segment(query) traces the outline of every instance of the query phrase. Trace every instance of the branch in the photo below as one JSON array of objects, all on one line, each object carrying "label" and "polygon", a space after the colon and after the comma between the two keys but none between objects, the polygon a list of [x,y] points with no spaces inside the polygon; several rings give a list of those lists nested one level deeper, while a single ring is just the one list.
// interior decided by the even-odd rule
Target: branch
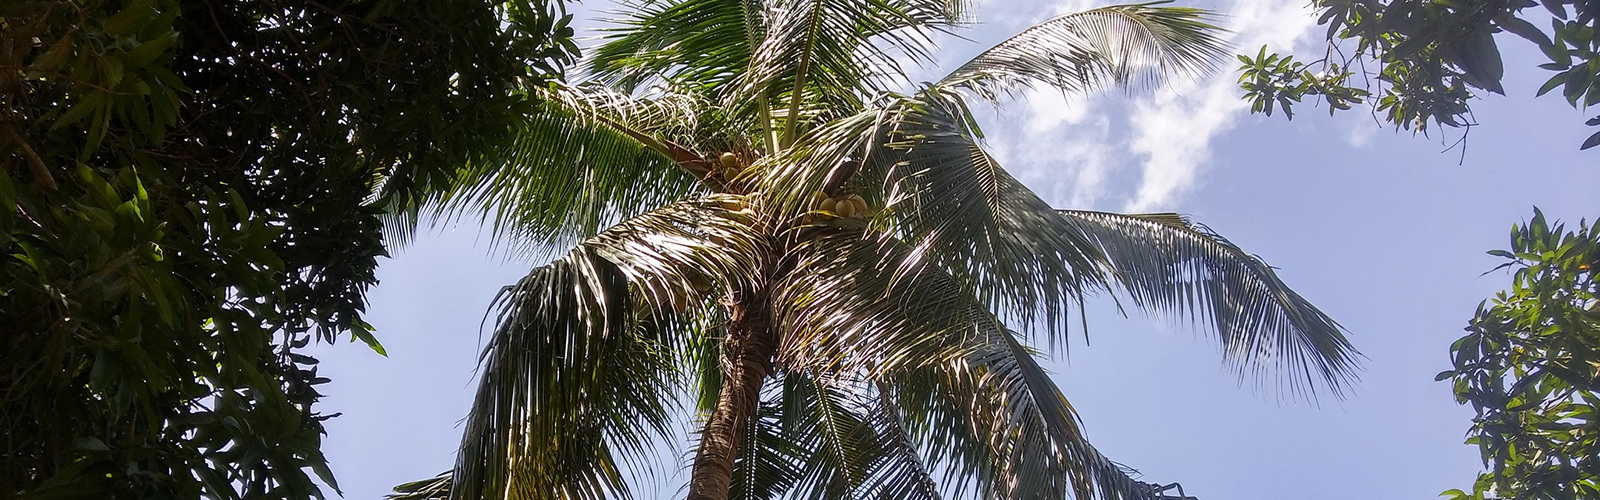
[{"label": "branch", "polygon": [[40,183],[48,189],[55,190],[57,185],[49,171],[48,167],[31,147],[16,131],[11,122],[7,121],[0,123],[9,138],[17,144],[23,153],[31,170],[35,177],[35,181]]}]

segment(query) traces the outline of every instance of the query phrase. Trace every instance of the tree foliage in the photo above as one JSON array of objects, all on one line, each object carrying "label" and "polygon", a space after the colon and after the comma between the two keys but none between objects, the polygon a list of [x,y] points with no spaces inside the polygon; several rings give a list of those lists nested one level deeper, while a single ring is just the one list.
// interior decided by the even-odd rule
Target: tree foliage
[{"label": "tree foliage", "polygon": [[[1507,32],[1537,46],[1550,61],[1538,67],[1554,73],[1537,91],[1539,97],[1556,90],[1574,107],[1583,110],[1600,102],[1600,38],[1595,31],[1600,5],[1591,0],[1480,0],[1458,1],[1410,0],[1318,0],[1313,3],[1320,13],[1319,24],[1326,25],[1329,44],[1322,59],[1308,63],[1268,52],[1266,46],[1254,57],[1240,56],[1240,83],[1254,111],[1270,114],[1276,106],[1292,118],[1291,106],[1312,95],[1328,103],[1330,114],[1365,101],[1398,129],[1425,131],[1431,126],[1469,127],[1474,123],[1469,103],[1483,92],[1503,94],[1502,80],[1505,70],[1495,34]],[[1600,145],[1600,131],[1583,141],[1582,150]],[[1585,122],[1590,126],[1600,126],[1600,115]],[[1362,85],[1351,83],[1357,76],[1369,83]],[[1549,29],[1539,28],[1548,19]]]},{"label": "tree foliage", "polygon": [[502,292],[481,365],[481,379],[453,471],[396,488],[399,498],[631,498],[628,473],[648,471],[651,447],[679,441],[669,431],[675,414],[695,419],[689,499],[860,498],[1152,499],[1161,491],[1092,446],[1071,404],[1035,359],[1035,345],[1061,345],[1088,296],[1116,293],[1153,312],[1173,314],[1214,332],[1240,373],[1280,381],[1292,391],[1344,388],[1359,359],[1337,323],[1279,281],[1271,266],[1176,213],[1129,215],[1057,210],[1012,176],[988,150],[969,103],[1000,105],[1034,87],[1077,92],[1158,85],[1201,72],[1222,57],[1224,44],[1205,10],[1157,4],[1115,5],[1059,16],[1003,41],[933,82],[911,85],[905,67],[934,64],[937,35],[966,27],[969,2],[945,0],[648,0],[630,4],[586,62],[588,81],[560,83],[543,92],[549,113],[524,122],[505,151],[470,163],[424,207],[400,206],[403,212],[485,218],[509,244],[566,251]]},{"label": "tree foliage", "polygon": [[1595,276],[1600,264],[1600,228],[1581,221],[1577,229],[1568,233],[1562,224],[1551,225],[1537,209],[1532,220],[1512,228],[1510,249],[1489,252],[1508,261],[1496,269],[1512,269],[1512,287],[1480,305],[1464,336],[1451,346],[1454,369],[1439,374],[1438,380],[1450,380],[1458,402],[1471,405],[1477,413],[1466,443],[1478,445],[1487,471],[1480,475],[1471,491],[1450,490],[1444,496],[1461,500],[1495,498],[1542,500],[1562,500],[1600,497],[1600,384],[1600,283]]},{"label": "tree foliage", "polygon": [[[444,183],[457,165],[509,139],[511,125],[529,105],[518,89],[541,84],[571,52],[564,18],[541,2],[390,0],[373,1],[21,0],[0,3],[0,327],[0,458],[0,496],[11,498],[321,498],[310,474],[337,488],[319,446],[326,415],[317,411],[317,361],[303,352],[310,342],[352,338],[383,352],[362,312],[378,258],[384,255],[378,205],[409,199],[429,183]],[[371,197],[385,173],[408,171],[412,183],[384,185],[378,198]]]}]

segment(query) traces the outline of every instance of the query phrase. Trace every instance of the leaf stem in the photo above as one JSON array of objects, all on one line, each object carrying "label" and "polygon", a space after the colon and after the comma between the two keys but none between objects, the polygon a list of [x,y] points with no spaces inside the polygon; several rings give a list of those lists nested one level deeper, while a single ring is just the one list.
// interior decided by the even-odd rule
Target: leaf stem
[{"label": "leaf stem", "polygon": [[[776,153],[778,140],[773,123],[771,105],[767,93],[764,89],[758,96],[758,105],[760,109],[762,120],[761,132],[766,154]],[[741,0],[741,6],[745,21],[747,37],[752,63],[759,48],[760,41],[758,40],[756,32],[758,25],[749,0]]]},{"label": "leaf stem", "polygon": [[815,1],[812,13],[812,19],[807,30],[807,38],[802,50],[789,105],[786,125],[783,136],[783,143],[785,148],[793,145],[797,141],[795,136],[803,92],[812,58],[812,52],[811,48],[816,42],[819,19],[823,6],[822,1]]}]

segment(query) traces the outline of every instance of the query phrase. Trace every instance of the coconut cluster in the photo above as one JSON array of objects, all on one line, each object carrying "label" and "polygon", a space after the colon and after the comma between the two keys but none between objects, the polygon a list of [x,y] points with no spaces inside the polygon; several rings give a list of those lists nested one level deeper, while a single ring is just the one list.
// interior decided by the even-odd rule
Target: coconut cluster
[{"label": "coconut cluster", "polygon": [[819,191],[814,196],[812,204],[813,211],[841,218],[864,218],[869,215],[869,207],[862,196],[853,194],[831,197]]},{"label": "coconut cluster", "polygon": [[736,177],[742,172],[745,167],[744,162],[736,155],[732,152],[723,152],[718,159],[723,171],[723,177],[729,179]]}]

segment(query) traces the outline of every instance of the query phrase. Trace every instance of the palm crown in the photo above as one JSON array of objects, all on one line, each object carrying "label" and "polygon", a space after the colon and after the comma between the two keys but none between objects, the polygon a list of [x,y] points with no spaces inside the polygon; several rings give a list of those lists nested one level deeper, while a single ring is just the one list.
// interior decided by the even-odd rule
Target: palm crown
[{"label": "palm crown", "polygon": [[1086,442],[1072,407],[1035,361],[1032,341],[1062,341],[1072,309],[1091,293],[1120,291],[1139,307],[1186,316],[1215,330],[1228,360],[1244,371],[1274,377],[1291,390],[1343,389],[1357,357],[1336,323],[1281,283],[1267,265],[1203,227],[1172,214],[1128,215],[1054,209],[1008,174],[986,150],[968,104],[975,99],[997,104],[1031,86],[1080,92],[1115,86],[1150,86],[1203,71],[1225,48],[1202,10],[1151,4],[1114,6],[1058,17],[1001,42],[939,80],[902,93],[904,65],[930,65],[934,35],[962,27],[967,5],[963,0],[646,0],[634,5],[587,61],[588,81],[527,90],[529,109],[510,147],[485,153],[450,179],[402,179],[427,186],[431,195],[398,207],[394,228],[405,234],[420,216],[483,214],[504,241],[533,248],[575,248],[502,291],[495,328],[482,358],[482,379],[453,472],[397,488],[404,496],[466,498],[598,498],[630,496],[625,471],[670,433],[674,417],[686,406],[700,419],[688,498],[855,498],[1150,498],[1157,493]]}]

